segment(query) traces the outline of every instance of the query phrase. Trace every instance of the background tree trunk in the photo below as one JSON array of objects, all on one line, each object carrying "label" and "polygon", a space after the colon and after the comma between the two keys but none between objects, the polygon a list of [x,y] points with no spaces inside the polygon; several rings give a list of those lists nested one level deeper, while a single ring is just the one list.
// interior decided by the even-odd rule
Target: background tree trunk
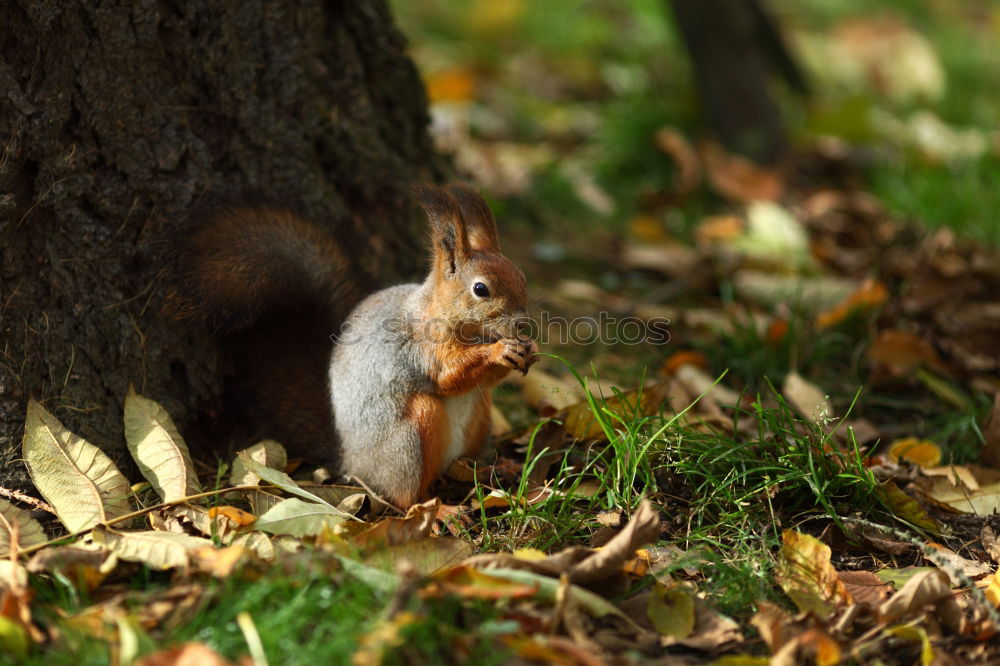
[{"label": "background tree trunk", "polygon": [[183,217],[203,196],[256,192],[283,199],[357,248],[357,257],[376,274],[393,279],[413,272],[422,261],[420,219],[408,202],[407,183],[441,173],[425,129],[428,122],[425,93],[384,0],[204,0],[140,0],[131,3],[0,0],[0,381],[0,485],[23,484],[20,445],[25,401],[32,394],[73,430],[115,455],[123,452],[121,408],[128,384],[164,404],[181,424],[220,395],[221,384],[215,347],[208,339],[172,323],[160,313],[162,261],[153,242],[161,223]]},{"label": "background tree trunk", "polygon": [[771,90],[772,79],[780,77],[799,93],[807,94],[806,80],[786,46],[777,23],[765,10],[763,0],[671,0],[678,27],[689,52],[706,119],[727,149],[747,156],[762,164],[772,165],[780,161],[787,151],[787,141],[779,109]]}]

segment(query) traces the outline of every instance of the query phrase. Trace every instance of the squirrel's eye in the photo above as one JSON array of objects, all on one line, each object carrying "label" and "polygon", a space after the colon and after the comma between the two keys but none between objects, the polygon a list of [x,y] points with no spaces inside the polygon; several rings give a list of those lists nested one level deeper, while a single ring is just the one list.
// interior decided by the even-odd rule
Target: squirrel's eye
[{"label": "squirrel's eye", "polygon": [[473,286],[472,290],[475,296],[482,298],[488,298],[490,294],[488,287],[484,283],[480,282],[476,282]]}]

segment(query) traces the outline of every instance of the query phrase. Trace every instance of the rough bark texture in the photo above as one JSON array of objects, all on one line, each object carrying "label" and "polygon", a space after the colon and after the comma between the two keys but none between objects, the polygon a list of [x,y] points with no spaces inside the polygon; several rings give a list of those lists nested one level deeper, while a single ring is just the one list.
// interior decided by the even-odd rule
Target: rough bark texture
[{"label": "rough bark texture", "polygon": [[25,401],[32,394],[73,430],[112,453],[123,452],[121,410],[128,383],[162,403],[183,423],[217,396],[221,387],[215,348],[208,339],[177,326],[161,313],[163,259],[153,242],[163,222],[178,219],[207,196],[254,192],[287,199],[302,213],[325,224],[354,249],[366,267],[390,280],[412,273],[421,263],[419,219],[405,192],[410,181],[433,178],[438,169],[426,132],[427,116],[424,91],[384,1],[237,0],[102,2],[0,0],[0,309],[0,486],[23,483],[20,446]]},{"label": "rough bark texture", "polygon": [[725,146],[731,151],[746,155],[763,164],[776,164],[787,151],[787,141],[778,106],[771,94],[770,85],[775,75],[782,77],[792,88],[804,94],[807,90],[805,79],[786,47],[777,25],[764,8],[763,0],[671,0],[678,27],[689,51],[706,118]]}]

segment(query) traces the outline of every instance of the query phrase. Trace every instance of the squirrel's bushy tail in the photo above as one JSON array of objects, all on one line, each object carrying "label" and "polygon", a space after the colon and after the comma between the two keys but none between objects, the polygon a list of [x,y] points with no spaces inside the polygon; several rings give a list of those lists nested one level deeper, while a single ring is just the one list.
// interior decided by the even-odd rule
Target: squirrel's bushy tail
[{"label": "squirrel's bushy tail", "polygon": [[177,233],[172,245],[176,254],[167,295],[167,308],[177,319],[207,325],[217,332],[237,331],[249,327],[268,315],[286,312],[313,312],[329,326],[338,326],[363,295],[365,279],[357,273],[336,241],[324,230],[286,210],[277,207],[237,206],[217,210]]}]

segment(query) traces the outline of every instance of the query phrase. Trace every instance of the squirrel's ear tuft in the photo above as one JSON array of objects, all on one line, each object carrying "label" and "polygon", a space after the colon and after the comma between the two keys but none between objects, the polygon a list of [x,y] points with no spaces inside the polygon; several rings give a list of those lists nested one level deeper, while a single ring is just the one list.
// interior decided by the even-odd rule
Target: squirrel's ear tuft
[{"label": "squirrel's ear tuft", "polygon": [[441,269],[451,274],[455,273],[459,262],[466,260],[470,253],[469,240],[459,203],[445,187],[429,184],[419,184],[412,187],[413,194],[427,214],[430,224],[433,254],[436,265],[440,264]]},{"label": "squirrel's ear tuft", "polygon": [[489,206],[482,196],[466,183],[456,183],[448,186],[448,191],[457,202],[466,226],[470,248],[479,251],[500,252],[499,238],[495,218]]}]

